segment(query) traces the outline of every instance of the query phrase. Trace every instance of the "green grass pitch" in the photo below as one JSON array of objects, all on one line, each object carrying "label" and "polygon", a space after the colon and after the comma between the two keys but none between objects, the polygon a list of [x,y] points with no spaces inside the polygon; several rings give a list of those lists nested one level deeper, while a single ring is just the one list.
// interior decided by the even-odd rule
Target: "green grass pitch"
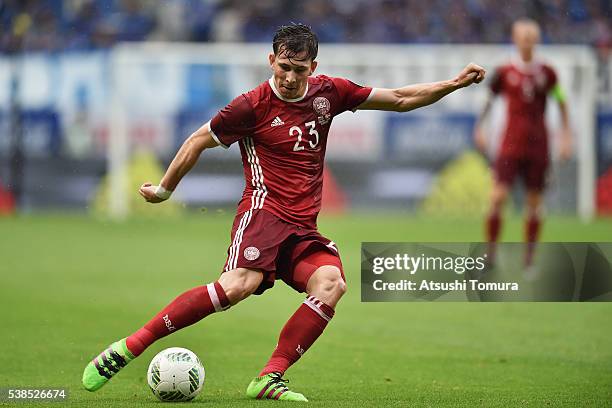
[{"label": "green grass pitch", "polygon": [[[89,360],[111,342],[134,331],[183,290],[214,280],[224,264],[232,216],[209,213],[171,220],[134,220],[123,223],[103,222],[80,216],[26,216],[0,220],[0,303],[2,314],[0,342],[0,387],[68,387],[70,394],[67,404],[76,407],[160,406],[146,385],[145,374],[150,359],[163,348],[174,346],[188,347],[200,356],[208,373],[203,393],[191,404],[212,407],[273,405],[279,402],[246,401],[243,390],[270,355],[281,327],[304,298],[279,282],[275,288],[156,343],[101,390],[90,394],[80,387],[81,372]],[[612,304],[510,303],[402,303],[366,304],[359,302],[360,241],[480,241],[482,229],[480,220],[440,220],[404,215],[355,214],[320,220],[321,231],[339,244],[350,288],[325,334],[287,374],[293,388],[305,394],[314,406],[346,407],[371,406],[491,407],[612,406]],[[586,225],[570,218],[550,218],[544,226],[544,241],[604,241],[612,239],[612,220],[602,220]],[[503,238],[520,241],[522,224],[518,218],[507,223]]]}]

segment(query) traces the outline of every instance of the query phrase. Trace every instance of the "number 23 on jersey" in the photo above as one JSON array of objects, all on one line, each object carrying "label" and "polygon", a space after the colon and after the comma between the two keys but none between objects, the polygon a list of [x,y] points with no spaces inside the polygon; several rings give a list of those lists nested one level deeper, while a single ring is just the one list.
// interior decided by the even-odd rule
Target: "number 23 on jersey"
[{"label": "number 23 on jersey", "polygon": [[301,151],[306,149],[309,145],[310,149],[316,149],[319,143],[319,135],[316,129],[315,130],[316,123],[314,120],[309,122],[305,123],[308,133],[307,140],[303,140],[303,131],[301,127],[297,126],[292,126],[289,130],[289,136],[292,138],[296,137],[296,141],[294,146],[293,151]]}]

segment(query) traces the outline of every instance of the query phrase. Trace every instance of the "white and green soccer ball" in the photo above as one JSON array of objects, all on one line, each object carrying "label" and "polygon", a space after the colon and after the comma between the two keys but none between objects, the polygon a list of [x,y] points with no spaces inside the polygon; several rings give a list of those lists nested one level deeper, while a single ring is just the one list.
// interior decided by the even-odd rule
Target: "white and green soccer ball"
[{"label": "white and green soccer ball", "polygon": [[197,396],[201,391],[203,387],[205,378],[205,371],[203,366],[198,357],[191,351],[185,348],[173,347],[159,352],[152,360],[149,366],[147,374],[147,381],[154,395],[162,401],[178,402],[191,400]]}]

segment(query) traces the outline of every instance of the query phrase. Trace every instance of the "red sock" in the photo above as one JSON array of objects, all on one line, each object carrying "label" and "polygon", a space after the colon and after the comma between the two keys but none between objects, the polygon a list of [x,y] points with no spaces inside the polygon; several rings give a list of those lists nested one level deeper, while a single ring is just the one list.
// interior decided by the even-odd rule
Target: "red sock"
[{"label": "red sock", "polygon": [[155,341],[175,331],[193,324],[199,321],[210,314],[228,309],[230,305],[229,301],[222,287],[218,282],[214,282],[207,285],[194,288],[180,295],[175,299],[144,326],[126,339],[126,344],[131,353],[135,356],[139,355],[149,346]]},{"label": "red sock", "polygon": [[273,372],[278,372],[283,373],[305,353],[321,334],[331,319],[334,315],[334,309],[319,300],[313,296],[309,296],[287,322],[280,333],[278,344],[271,357],[268,362],[259,375],[260,376]]},{"label": "red sock", "polygon": [[490,262],[494,262],[495,256],[496,245],[499,235],[501,228],[501,219],[499,211],[492,211],[489,215],[486,221],[486,233],[488,244],[488,258]]},{"label": "red sock", "polygon": [[525,226],[525,240],[527,245],[525,255],[525,266],[530,266],[532,263],[535,250],[536,243],[538,239],[540,227],[541,223],[538,215],[532,215],[528,217]]}]

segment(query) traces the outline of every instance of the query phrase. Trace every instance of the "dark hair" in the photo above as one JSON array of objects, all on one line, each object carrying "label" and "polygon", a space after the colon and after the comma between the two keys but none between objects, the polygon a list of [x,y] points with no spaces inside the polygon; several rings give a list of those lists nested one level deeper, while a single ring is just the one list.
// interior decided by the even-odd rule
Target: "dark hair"
[{"label": "dark hair", "polygon": [[293,59],[302,52],[306,52],[305,60],[309,59],[314,61],[318,53],[318,39],[316,35],[309,26],[299,23],[292,23],[289,25],[285,25],[278,28],[275,33],[273,40],[273,50],[275,55],[279,55],[280,52],[284,52],[288,59]]}]

